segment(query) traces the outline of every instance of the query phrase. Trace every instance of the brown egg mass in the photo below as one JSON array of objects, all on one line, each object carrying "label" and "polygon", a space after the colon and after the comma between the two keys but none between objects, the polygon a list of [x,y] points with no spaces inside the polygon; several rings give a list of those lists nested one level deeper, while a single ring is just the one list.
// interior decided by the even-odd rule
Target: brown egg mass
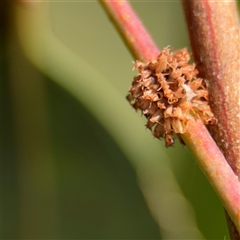
[{"label": "brown egg mass", "polygon": [[182,134],[186,131],[188,121],[200,118],[204,124],[215,124],[215,119],[208,103],[208,95],[207,82],[203,79],[197,77],[198,72],[194,64],[189,64],[190,56],[189,52],[185,49],[173,52],[170,52],[170,47],[165,47],[156,59],[146,63],[138,61],[134,62],[134,69],[138,69],[139,73],[134,79],[130,90],[127,99],[133,107],[137,110],[139,109],[148,120],[146,126],[149,129],[153,132],[154,137],[160,139],[164,138],[167,147],[172,146],[174,143],[173,133]]}]

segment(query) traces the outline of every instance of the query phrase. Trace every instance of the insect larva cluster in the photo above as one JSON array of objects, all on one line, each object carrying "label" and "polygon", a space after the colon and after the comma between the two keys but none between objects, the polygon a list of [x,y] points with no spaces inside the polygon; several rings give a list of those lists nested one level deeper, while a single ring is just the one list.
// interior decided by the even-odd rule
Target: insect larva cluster
[{"label": "insect larva cluster", "polygon": [[174,145],[174,133],[181,134],[186,131],[188,121],[201,118],[204,124],[213,124],[215,119],[208,103],[208,95],[207,82],[203,79],[197,77],[198,72],[194,64],[189,64],[190,56],[189,52],[185,49],[173,52],[171,52],[169,47],[165,47],[156,59],[146,63],[138,61],[134,62],[134,69],[137,69],[139,73],[134,79],[130,90],[127,99],[136,110],[140,110],[147,119],[146,127],[152,131],[154,136],[159,139],[164,139],[167,147]]}]

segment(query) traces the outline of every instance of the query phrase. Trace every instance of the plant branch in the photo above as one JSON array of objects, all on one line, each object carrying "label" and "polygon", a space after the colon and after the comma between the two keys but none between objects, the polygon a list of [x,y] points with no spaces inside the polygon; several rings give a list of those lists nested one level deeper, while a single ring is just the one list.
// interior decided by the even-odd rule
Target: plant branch
[{"label": "plant branch", "polygon": [[[195,155],[204,173],[209,180],[222,202],[236,226],[240,229],[239,223],[240,221],[240,208],[239,204],[240,198],[240,186],[238,181],[232,170],[229,167],[223,155],[216,145],[205,127],[201,121],[191,122],[190,123],[183,137]],[[103,4],[108,13],[114,21],[128,45],[131,49],[131,51],[135,57],[139,58],[147,62],[158,54],[159,54],[159,51],[149,35],[130,6],[126,1],[102,1]],[[231,187],[229,186],[229,182],[231,182]]]},{"label": "plant branch", "polygon": [[232,168],[236,174],[240,179],[240,141],[239,137],[240,125],[240,104],[239,100],[240,78],[240,74],[239,36],[237,10],[235,2],[231,1],[212,1],[208,0],[200,1],[193,1],[183,0],[184,9],[185,9],[194,57],[198,69],[202,77],[209,80],[210,90],[210,104],[215,116],[218,120],[218,124],[211,127],[211,133]]},{"label": "plant branch", "polygon": [[[183,0],[183,4],[189,31],[195,61],[201,77],[209,80],[210,96],[210,104],[213,112],[219,123],[210,127],[210,131],[217,144],[223,153],[229,164],[240,180],[240,141],[239,137],[240,127],[240,104],[239,100],[240,78],[240,66],[239,29],[236,3],[232,1],[213,1],[207,0],[201,1]],[[240,237],[230,220],[231,219],[227,218],[229,228],[232,239],[239,239]]]},{"label": "plant branch", "polygon": [[104,0],[100,1],[111,19],[117,28],[124,41],[132,54],[142,60],[149,61],[156,58],[159,55],[160,51],[143,25],[136,14],[132,9],[130,5],[127,1],[114,1]]},{"label": "plant branch", "polygon": [[239,231],[240,229],[240,185],[237,177],[234,173],[212,138],[207,130],[200,120],[195,121],[189,121],[188,126],[191,131],[190,133],[189,129],[185,134],[182,135],[185,142],[189,148],[190,148],[197,159],[198,163],[219,197],[222,203],[225,208],[238,229]]}]

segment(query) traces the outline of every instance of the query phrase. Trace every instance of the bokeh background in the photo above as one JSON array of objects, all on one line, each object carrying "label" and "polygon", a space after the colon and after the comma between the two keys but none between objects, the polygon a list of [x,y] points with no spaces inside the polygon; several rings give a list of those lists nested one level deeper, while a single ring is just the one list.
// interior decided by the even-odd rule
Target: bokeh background
[{"label": "bokeh background", "polygon": [[[165,149],[164,142],[153,138],[149,130],[144,128],[145,119],[131,108],[125,98],[133,77],[137,73],[131,71],[134,59],[129,52],[100,4],[95,1],[52,1],[2,1],[1,6],[1,30],[3,34],[1,38],[1,102],[2,108],[1,141],[1,223],[2,239],[228,239],[228,232],[225,222],[224,212],[214,192],[198,167],[194,158],[188,150],[177,142],[173,148]],[[170,45],[176,49],[186,47],[190,48],[181,5],[179,1],[131,1],[132,5],[160,48]]]}]

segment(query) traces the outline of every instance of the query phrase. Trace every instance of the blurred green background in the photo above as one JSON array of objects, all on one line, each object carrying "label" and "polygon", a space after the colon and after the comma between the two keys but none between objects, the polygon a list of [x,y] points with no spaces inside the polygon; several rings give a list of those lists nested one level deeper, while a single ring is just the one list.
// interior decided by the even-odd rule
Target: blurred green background
[{"label": "blurred green background", "polygon": [[[1,221],[2,239],[228,239],[228,231],[225,223],[224,212],[215,194],[186,148],[177,142],[173,148],[165,149],[163,141],[154,140],[149,131],[144,128],[145,120],[131,108],[125,98],[135,72],[131,72],[133,59],[100,4],[94,1],[83,1],[9,2],[4,1],[1,5],[2,24],[1,53],[2,72],[1,77],[2,132],[1,153],[2,158],[1,169]],[[189,46],[188,38],[181,6],[178,1],[156,2],[131,1],[132,5],[160,48],[170,45],[177,49]]]}]

